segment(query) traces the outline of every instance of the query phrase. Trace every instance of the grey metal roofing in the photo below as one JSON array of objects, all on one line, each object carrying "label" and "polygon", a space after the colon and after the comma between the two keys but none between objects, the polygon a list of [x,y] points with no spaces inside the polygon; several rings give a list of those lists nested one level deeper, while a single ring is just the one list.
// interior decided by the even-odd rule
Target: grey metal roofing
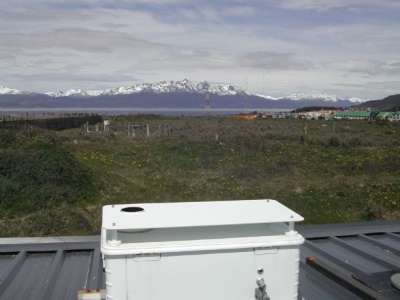
[{"label": "grey metal roofing", "polygon": [[0,299],[20,300],[71,299],[77,299],[77,290],[105,288],[99,240],[99,236],[92,237],[70,237],[48,238],[12,238],[0,239]]},{"label": "grey metal roofing", "polygon": [[[400,271],[400,221],[388,221],[384,222],[348,223],[320,225],[298,226],[298,231],[307,239],[301,247],[299,290],[305,300],[354,299],[400,299],[400,292],[390,285],[390,275]],[[77,291],[88,289],[104,289],[105,285],[99,241],[99,236],[81,237],[23,238],[8,238],[0,239],[0,299],[26,300],[45,299],[77,299]],[[318,257],[310,262],[309,257]]]},{"label": "grey metal roofing", "polygon": [[[349,287],[345,288],[343,281],[335,282],[320,269],[317,270],[306,263],[306,258],[312,256],[318,257],[320,261],[345,281],[351,282],[355,285],[360,282],[354,278],[362,279],[370,277],[361,284],[361,288],[365,287],[369,291],[368,285],[373,287],[370,294],[375,295],[368,299],[400,299],[400,292],[391,286],[389,273],[400,273],[400,221],[388,221],[383,222],[347,223],[303,226],[299,228],[299,232],[307,239],[301,248],[299,288],[305,299],[367,299],[367,296],[353,291],[349,291]],[[377,287],[374,283],[382,285]]]}]

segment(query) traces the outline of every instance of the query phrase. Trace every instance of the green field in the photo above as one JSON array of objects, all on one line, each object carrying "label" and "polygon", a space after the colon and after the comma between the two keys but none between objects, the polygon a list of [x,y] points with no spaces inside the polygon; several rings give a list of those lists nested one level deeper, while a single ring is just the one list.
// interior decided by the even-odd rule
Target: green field
[{"label": "green field", "polygon": [[[275,199],[304,216],[306,224],[392,219],[400,218],[400,124],[387,122],[347,121],[312,121],[285,119],[257,119],[253,121],[237,120],[231,117],[172,117],[150,116],[120,116],[111,118],[110,132],[86,132],[82,129],[65,130],[60,132],[31,129],[16,131],[0,131],[0,236],[31,236],[99,234],[101,225],[101,207],[107,204],[126,203],[250,199]],[[137,125],[134,137],[127,132],[127,124]],[[149,124],[150,136],[146,135],[145,124]]]}]

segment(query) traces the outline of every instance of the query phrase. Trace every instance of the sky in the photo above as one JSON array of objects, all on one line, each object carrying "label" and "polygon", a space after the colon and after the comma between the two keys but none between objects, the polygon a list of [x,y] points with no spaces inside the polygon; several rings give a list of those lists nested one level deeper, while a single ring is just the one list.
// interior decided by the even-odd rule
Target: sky
[{"label": "sky", "polygon": [[400,0],[140,0],[0,0],[0,86],[36,92],[76,89],[100,90],[141,83],[189,79],[194,83],[205,81],[220,85],[230,84],[242,87],[252,93],[278,97],[298,93],[323,93],[365,99],[380,99],[400,92]]}]

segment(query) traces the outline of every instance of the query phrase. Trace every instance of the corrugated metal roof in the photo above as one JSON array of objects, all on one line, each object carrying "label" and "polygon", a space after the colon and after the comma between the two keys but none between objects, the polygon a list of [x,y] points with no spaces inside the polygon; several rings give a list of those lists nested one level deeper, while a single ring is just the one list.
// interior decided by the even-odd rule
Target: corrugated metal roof
[{"label": "corrugated metal roof", "polygon": [[70,238],[32,238],[0,239],[0,299],[11,299],[15,300],[22,299],[36,300],[51,299],[77,299],[77,290],[105,288],[100,249],[99,237],[72,237]]},{"label": "corrugated metal roof", "polygon": [[372,112],[366,111],[340,111],[335,114],[335,117],[344,117],[342,118],[351,117],[370,117],[371,113]]},{"label": "corrugated metal roof", "polygon": [[395,117],[393,116],[397,113],[395,112],[379,112],[376,117],[379,118],[390,118]]},{"label": "corrugated metal roof", "polygon": [[[305,299],[367,299],[363,293],[354,291],[355,287],[359,281],[360,275],[369,275],[374,282],[379,280],[373,277],[378,277],[384,272],[400,272],[400,221],[387,222],[345,223],[340,224],[303,226],[298,229],[306,239],[301,248],[300,277],[300,291]],[[369,282],[362,283],[361,288],[365,287],[367,292],[383,299],[400,299],[400,292],[391,287],[389,277],[379,279],[386,288],[368,288]],[[317,269],[307,263],[307,257],[317,257],[319,262],[325,265],[326,273],[324,268]],[[333,278],[335,273],[340,278]],[[345,288],[346,282],[350,285]]]},{"label": "corrugated metal roof", "polygon": [[[388,281],[389,275],[400,271],[400,221],[384,222],[348,223],[325,225],[298,226],[299,231],[306,239],[305,244],[301,246],[300,275],[299,289],[305,300],[362,299],[367,299],[365,295],[376,295],[375,299],[400,299],[400,291],[394,289]],[[29,299],[77,299],[77,291],[88,289],[105,289],[100,248],[100,236],[85,237],[35,238],[22,238],[0,239],[0,299],[24,300]],[[307,257],[317,257],[318,259],[310,262]]]}]

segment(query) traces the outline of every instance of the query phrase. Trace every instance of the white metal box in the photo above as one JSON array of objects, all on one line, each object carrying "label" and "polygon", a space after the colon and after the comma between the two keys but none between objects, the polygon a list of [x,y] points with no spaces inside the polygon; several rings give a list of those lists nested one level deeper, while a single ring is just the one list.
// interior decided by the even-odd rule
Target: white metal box
[{"label": "white metal box", "polygon": [[297,299],[299,266],[299,248],[305,239],[294,230],[294,222],[304,220],[301,216],[274,200],[242,200],[236,201],[166,203],[157,203],[103,206],[101,248],[104,258],[106,277],[106,299],[121,300],[188,300],[229,300],[264,299],[261,294],[266,292],[271,300],[286,299]]}]

